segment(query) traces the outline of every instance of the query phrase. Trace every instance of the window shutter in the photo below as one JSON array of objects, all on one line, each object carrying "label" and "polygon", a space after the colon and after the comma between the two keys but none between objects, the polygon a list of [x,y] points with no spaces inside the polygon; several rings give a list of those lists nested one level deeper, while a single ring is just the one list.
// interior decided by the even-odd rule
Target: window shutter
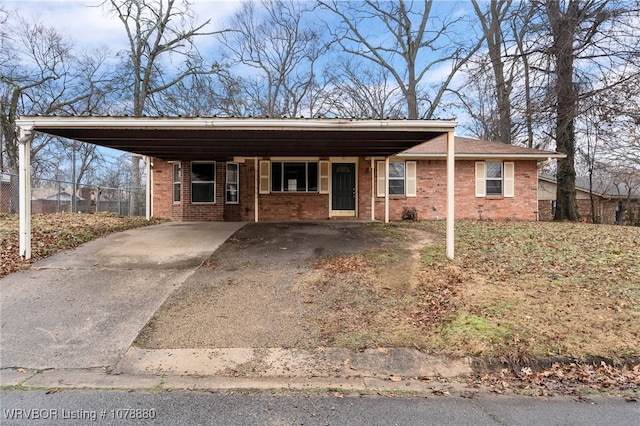
[{"label": "window shutter", "polygon": [[475,162],[475,192],[476,197],[486,197],[485,171],[485,162]]},{"label": "window shutter", "polygon": [[259,194],[270,194],[270,161],[260,161],[259,166]]},{"label": "window shutter", "polygon": [[406,173],[405,177],[406,179],[406,197],[417,197],[417,163],[414,161],[408,161],[405,163]]},{"label": "window shutter", "polygon": [[327,194],[330,192],[329,189],[330,164],[329,161],[319,161],[319,193],[323,194]]},{"label": "window shutter", "polygon": [[515,171],[515,162],[505,162],[503,165],[503,171],[504,175],[503,176],[504,183],[503,193],[504,197],[514,197]]},{"label": "window shutter", "polygon": [[386,192],[385,190],[386,180],[385,166],[385,162],[379,161],[377,164],[377,197],[384,197]]}]

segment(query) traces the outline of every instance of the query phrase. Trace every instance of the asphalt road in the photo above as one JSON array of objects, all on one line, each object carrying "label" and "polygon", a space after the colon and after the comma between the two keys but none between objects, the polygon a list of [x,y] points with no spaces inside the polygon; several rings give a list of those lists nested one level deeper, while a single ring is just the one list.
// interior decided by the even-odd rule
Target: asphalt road
[{"label": "asphalt road", "polygon": [[504,396],[483,396],[472,398],[463,398],[459,396],[401,397],[321,394],[223,394],[187,391],[157,392],[96,391],[86,390],[62,391],[57,392],[14,390],[0,391],[1,413],[0,423],[4,425],[42,424],[53,425],[125,424],[138,425],[255,425],[394,425],[619,425],[640,425],[640,403],[613,397],[595,397],[578,400],[570,398],[554,397],[545,400],[532,397]]}]

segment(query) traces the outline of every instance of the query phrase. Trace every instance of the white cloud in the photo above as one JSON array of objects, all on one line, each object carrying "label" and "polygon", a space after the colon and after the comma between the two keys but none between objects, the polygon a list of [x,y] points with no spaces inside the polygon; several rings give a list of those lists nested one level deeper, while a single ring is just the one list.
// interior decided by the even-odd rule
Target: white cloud
[{"label": "white cloud", "polygon": [[[43,23],[56,29],[67,36],[75,42],[76,46],[82,49],[91,49],[106,46],[113,51],[117,51],[127,48],[126,36],[121,22],[101,6],[102,0],[4,0],[3,4],[7,9],[16,11],[25,18],[37,18]],[[234,0],[195,0],[193,6],[198,24],[211,18],[211,24],[208,30],[213,31],[219,30],[233,13],[240,7],[240,1]]]}]

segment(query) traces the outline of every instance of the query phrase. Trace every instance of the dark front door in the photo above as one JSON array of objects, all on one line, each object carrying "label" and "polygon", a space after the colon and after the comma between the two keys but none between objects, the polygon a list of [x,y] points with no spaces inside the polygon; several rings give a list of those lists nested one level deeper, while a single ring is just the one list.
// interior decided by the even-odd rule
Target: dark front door
[{"label": "dark front door", "polygon": [[355,211],[355,198],[356,194],[355,179],[355,163],[332,163],[332,210],[346,210]]}]

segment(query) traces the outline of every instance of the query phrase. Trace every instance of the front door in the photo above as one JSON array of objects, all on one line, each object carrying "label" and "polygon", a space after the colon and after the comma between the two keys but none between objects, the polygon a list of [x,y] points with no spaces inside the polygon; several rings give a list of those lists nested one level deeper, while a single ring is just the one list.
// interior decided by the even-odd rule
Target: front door
[{"label": "front door", "polygon": [[356,201],[355,203],[356,193],[356,188],[355,163],[332,163],[332,211],[351,212],[355,213]]}]

